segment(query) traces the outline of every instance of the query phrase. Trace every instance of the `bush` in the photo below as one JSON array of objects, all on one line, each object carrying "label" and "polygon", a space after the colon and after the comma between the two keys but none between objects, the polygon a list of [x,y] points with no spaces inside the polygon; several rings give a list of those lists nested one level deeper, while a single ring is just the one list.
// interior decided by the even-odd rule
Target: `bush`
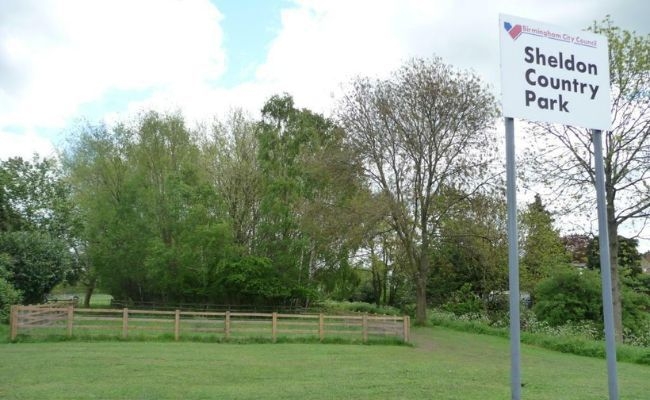
[{"label": "bush", "polygon": [[[601,332],[591,323],[586,322],[576,323],[570,323],[557,327],[553,327],[542,321],[537,321],[534,314],[528,311],[523,311],[521,317],[522,324],[521,343],[533,345],[552,350],[584,356],[605,358],[605,348],[602,340],[593,340],[602,336]],[[452,313],[440,310],[433,310],[430,314],[430,320],[435,325],[447,327],[459,331],[503,337],[508,337],[509,333],[507,318],[496,324],[491,325],[488,318],[479,314],[470,314],[462,316],[457,316]],[[640,342],[617,346],[617,360],[650,365],[650,350],[647,345]]]},{"label": "bush", "polygon": [[45,234],[34,232],[0,232],[0,252],[10,256],[5,270],[11,274],[6,279],[13,287],[22,292],[24,303],[33,304],[42,302],[47,294],[59,283],[63,280],[72,267],[72,258],[69,248],[63,241]]},{"label": "bush", "polygon": [[602,309],[602,295],[599,275],[591,271],[584,271],[566,270],[554,276],[541,281],[536,288],[535,293],[536,302],[533,309],[538,318],[552,326],[561,326],[570,321],[581,321],[588,320],[601,325],[603,320]]},{"label": "bush", "polygon": [[472,290],[471,284],[465,283],[460,289],[452,293],[450,299],[444,304],[442,308],[447,311],[454,313],[456,315],[464,315],[474,313],[480,313],[483,309],[483,303],[481,300]]},{"label": "bush", "polygon": [[388,306],[377,306],[374,304],[362,302],[348,302],[326,301],[322,303],[323,312],[336,314],[337,313],[344,313],[355,312],[372,314],[393,315],[402,315],[402,312],[396,308]]},{"label": "bush", "polygon": [[10,273],[6,268],[6,264],[10,263],[10,258],[4,254],[0,254],[0,323],[7,322],[8,320],[11,305],[20,303],[22,297],[20,292],[13,287],[8,280]]}]

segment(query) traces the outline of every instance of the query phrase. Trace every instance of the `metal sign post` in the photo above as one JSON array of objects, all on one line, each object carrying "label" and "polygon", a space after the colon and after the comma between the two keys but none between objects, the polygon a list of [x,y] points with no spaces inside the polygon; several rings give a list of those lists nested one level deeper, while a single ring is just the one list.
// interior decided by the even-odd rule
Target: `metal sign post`
[{"label": "metal sign post", "polygon": [[607,216],[605,193],[605,187],[604,170],[602,148],[602,130],[592,130],[595,162],[595,183],[597,195],[597,203],[599,227],[599,241],[603,306],[606,341],[606,351],[608,375],[608,380],[609,396],[610,400],[618,400],[617,370],[616,361],[616,348],[614,327],[611,270]]},{"label": "metal sign post", "polygon": [[513,118],[505,117],[506,143],[506,164],[507,186],[507,224],[508,236],[509,291],[510,321],[511,376],[511,386],[512,400],[521,400],[520,352],[520,313],[519,268],[518,236],[517,225],[516,180],[515,146],[514,139],[514,122]]}]

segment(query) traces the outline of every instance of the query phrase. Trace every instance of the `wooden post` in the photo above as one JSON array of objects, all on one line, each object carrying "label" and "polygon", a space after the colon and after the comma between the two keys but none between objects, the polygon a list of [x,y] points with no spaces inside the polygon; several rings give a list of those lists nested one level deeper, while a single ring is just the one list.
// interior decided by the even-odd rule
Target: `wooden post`
[{"label": "wooden post", "polygon": [[410,316],[406,315],[403,318],[403,338],[405,343],[408,343],[410,339]]},{"label": "wooden post", "polygon": [[324,316],[321,312],[321,314],[319,314],[319,338],[321,342],[324,340],[325,331],[324,330]]},{"label": "wooden post", "polygon": [[18,332],[18,306],[16,305],[12,305],[10,311],[11,312],[10,317],[10,337],[12,341],[16,339]]},{"label": "wooden post", "polygon": [[368,340],[368,326],[367,313],[364,313],[362,319],[362,333],[363,341],[365,344]]},{"label": "wooden post", "polygon": [[122,336],[125,340],[128,336],[128,308],[124,308],[123,311],[123,319],[122,332]]},{"label": "wooden post", "polygon": [[180,310],[177,309],[175,313],[175,317],[174,334],[175,340],[178,341],[180,336]]},{"label": "wooden post", "polygon": [[74,312],[74,308],[72,305],[67,307],[67,335],[69,338],[72,337],[73,333],[73,328]]},{"label": "wooden post", "polygon": [[273,312],[272,315],[272,342],[275,343],[277,339],[277,312]]},{"label": "wooden post", "polygon": [[225,337],[226,340],[229,339],[230,335],[230,329],[231,331],[230,322],[230,311],[226,311],[225,316],[225,325],[224,329]]}]

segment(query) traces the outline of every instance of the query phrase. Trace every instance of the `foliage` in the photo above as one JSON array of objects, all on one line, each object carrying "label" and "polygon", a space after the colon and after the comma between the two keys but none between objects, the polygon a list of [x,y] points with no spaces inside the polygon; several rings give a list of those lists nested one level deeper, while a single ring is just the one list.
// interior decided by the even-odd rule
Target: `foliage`
[{"label": "foliage", "polygon": [[[618,257],[617,262],[618,267],[622,273],[628,273],[634,276],[638,276],[642,272],[641,267],[641,255],[638,250],[638,240],[634,238],[626,238],[622,236],[618,236],[618,242],[619,246],[617,254]],[[587,268],[600,271],[600,262],[599,237],[597,236],[589,241],[586,251],[587,253]]]},{"label": "foliage", "polygon": [[77,223],[74,214],[74,208],[68,197],[68,187],[64,180],[58,164],[54,159],[40,159],[35,155],[31,162],[16,157],[0,161],[0,253],[3,257],[3,267],[6,273],[3,277],[3,294],[8,297],[2,301],[17,302],[22,294],[22,300],[28,303],[37,303],[42,301],[47,293],[58,283],[65,279],[74,279],[78,265],[75,255],[70,253],[69,249],[75,246]]},{"label": "foliage", "polygon": [[[590,323],[569,323],[559,326],[553,327],[542,321],[537,320],[534,313],[524,311],[521,316],[522,328],[521,339],[522,343],[561,352],[590,357],[605,358],[605,348],[602,338],[602,330]],[[471,314],[459,316],[452,313],[439,310],[434,310],[431,314],[431,322],[437,326],[441,326],[464,332],[468,332],[508,338],[509,330],[507,320],[499,324],[494,324],[488,319],[480,314]],[[617,345],[617,360],[640,364],[650,365],[650,350],[648,350],[646,342],[633,337],[624,345]]]},{"label": "foliage", "polygon": [[521,259],[522,273],[522,287],[530,292],[540,280],[548,277],[568,266],[569,257],[560,237],[558,230],[553,227],[554,220],[542,201],[541,196],[536,194],[533,202],[529,204],[521,219],[521,230],[523,234],[523,255]]},{"label": "foliage", "polygon": [[[559,326],[571,321],[575,322],[589,321],[597,326],[603,327],[601,280],[597,272],[587,270],[579,271],[568,270],[542,281],[535,290],[535,304],[533,309],[540,320],[547,322],[552,326]],[[623,287],[623,318],[624,326],[630,335],[645,335],[643,331],[649,322],[650,300],[647,295]]]},{"label": "foliage", "polygon": [[[292,97],[286,95],[270,97],[262,109],[262,119],[257,128],[258,150],[257,158],[261,174],[261,195],[255,252],[271,259],[284,284],[295,293],[311,293],[315,288],[314,282],[310,282],[309,275],[315,271],[314,277],[327,280],[320,287],[326,290],[338,290],[349,285],[348,277],[355,279],[348,259],[360,245],[363,226],[361,217],[367,207],[359,198],[365,199],[366,193],[359,175],[357,159],[344,144],[344,132],[330,120],[308,110],[295,109]],[[301,297],[294,300],[305,302],[307,298]]]},{"label": "foliage", "polygon": [[569,270],[542,281],[535,289],[535,297],[536,301],[533,309],[540,320],[546,321],[552,326],[558,326],[573,321],[589,320],[598,323],[602,323],[602,298],[600,286],[599,275],[588,271],[577,271]]},{"label": "foliage", "polygon": [[457,315],[463,315],[475,313],[480,313],[483,309],[483,302],[477,295],[472,292],[472,288],[470,284],[466,283],[458,290],[452,293],[450,298],[442,307],[443,310],[451,312]]},{"label": "foliage", "polygon": [[0,234],[0,254],[5,254],[11,258],[6,267],[9,274],[7,279],[13,287],[22,293],[24,303],[29,304],[41,303],[52,289],[65,278],[66,272],[71,270],[73,263],[72,257],[66,244],[62,241],[42,233],[17,231],[19,232],[6,232]]},{"label": "foliage", "polygon": [[575,264],[580,264],[585,265],[587,262],[587,256],[588,252],[587,248],[591,240],[590,236],[583,234],[570,234],[562,237],[561,240],[564,245],[566,250],[569,254],[571,262]]},{"label": "foliage", "polygon": [[507,272],[503,267],[507,262],[507,248],[505,202],[501,198],[479,194],[471,196],[458,192],[448,193],[447,197],[453,195],[463,197],[463,201],[450,200],[456,204],[446,218],[441,221],[438,239],[431,256],[433,273],[429,282],[428,292],[433,306],[439,306],[448,301],[450,297],[467,285],[471,288],[471,292],[466,295],[471,297],[485,299],[493,292],[504,290],[507,286]]},{"label": "foliage", "polygon": [[10,282],[13,274],[10,272],[11,262],[12,262],[11,257],[4,253],[0,253],[0,324],[7,322],[9,315],[11,306],[20,303],[22,299],[22,295],[20,291],[16,290]]},{"label": "foliage", "polygon": [[272,304],[284,299],[290,298],[292,294],[289,289],[283,283],[278,272],[274,267],[270,259],[251,256],[246,256],[238,260],[221,264],[217,270],[215,285],[219,286],[222,295],[228,304]]},{"label": "foliage", "polygon": [[177,301],[188,299],[199,301],[211,298],[209,288],[213,286],[214,272],[219,262],[238,250],[233,246],[230,226],[225,224],[222,204],[200,164],[200,151],[180,115],[162,115],[151,112],[142,115],[131,125],[119,125],[109,130],[103,126],[86,126],[73,138],[64,158],[75,201],[81,210],[85,223],[83,236],[86,246],[84,252],[88,258],[89,272],[95,274],[100,285],[118,299]]},{"label": "foliage", "polygon": [[343,314],[351,312],[385,315],[403,315],[402,311],[394,307],[386,306],[376,306],[378,305],[362,302],[329,301],[325,301],[321,303],[322,311],[326,313],[339,314]]},{"label": "foliage", "polygon": [[65,240],[72,241],[75,227],[74,208],[68,198],[69,189],[64,179],[58,163],[53,159],[40,159],[36,155],[31,162],[18,157],[0,161],[0,231],[35,231],[46,232]]}]

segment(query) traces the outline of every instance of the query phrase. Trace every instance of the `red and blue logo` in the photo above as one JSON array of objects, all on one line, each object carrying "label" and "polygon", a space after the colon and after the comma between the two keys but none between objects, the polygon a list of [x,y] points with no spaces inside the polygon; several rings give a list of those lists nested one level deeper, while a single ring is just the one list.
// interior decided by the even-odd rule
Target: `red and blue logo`
[{"label": "red and blue logo", "polygon": [[515,40],[521,35],[522,31],[522,26],[518,24],[513,26],[508,22],[504,22],[504,29],[506,30],[513,40]]}]

